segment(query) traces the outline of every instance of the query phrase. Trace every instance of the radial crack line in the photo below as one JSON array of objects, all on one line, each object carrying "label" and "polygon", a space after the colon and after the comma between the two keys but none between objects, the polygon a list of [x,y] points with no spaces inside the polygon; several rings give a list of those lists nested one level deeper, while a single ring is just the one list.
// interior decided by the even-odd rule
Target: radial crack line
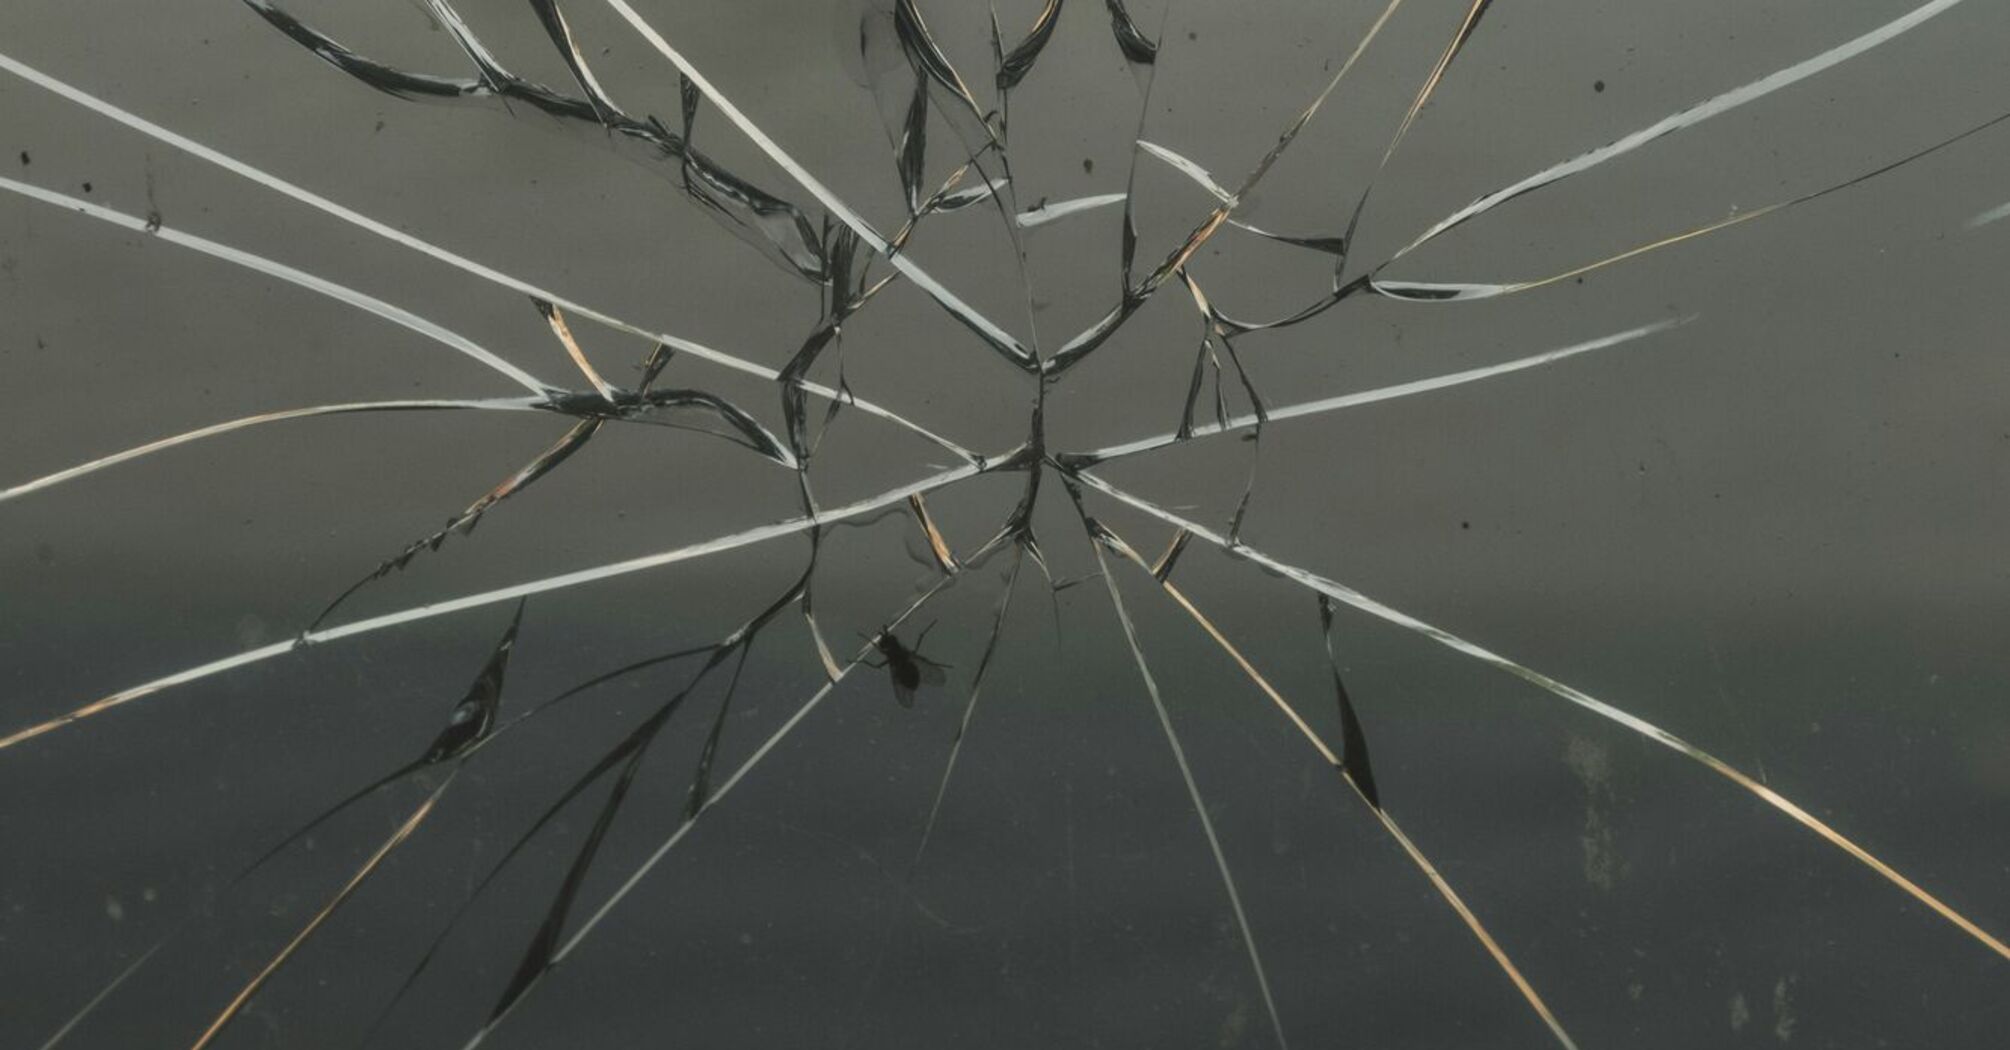
[{"label": "radial crack line", "polygon": [[619,390],[606,381],[592,364],[566,322],[562,311],[554,305],[540,301],[535,304],[575,365],[603,399],[612,404],[619,398]]},{"label": "radial crack line", "polygon": [[2006,203],[1998,207],[1981,212],[1966,222],[1965,227],[1969,229],[1975,229],[2010,217],[2010,203]]},{"label": "radial crack line", "polygon": [[129,448],[41,476],[0,491],[0,501],[6,501],[160,451],[238,430],[270,423],[318,416],[389,411],[467,410],[518,411],[537,412],[546,401],[541,397],[479,399],[424,399],[342,403],[271,411],[208,425]]},{"label": "radial crack line", "polygon": [[1078,214],[1123,202],[1128,195],[1120,192],[1088,196],[1044,203],[1018,213],[1014,220],[1020,229],[1031,229]]},{"label": "radial crack line", "polygon": [[991,343],[993,347],[1022,367],[1037,366],[1036,358],[1018,340],[944,286],[905,253],[892,251],[886,238],[763,131],[624,0],[604,0],[652,46],[712,100],[717,109],[741,130],[759,149],[784,170],[900,272],[963,323]]},{"label": "radial crack line", "polygon": [[[1280,1050],[1288,1050],[1288,1044],[1262,960],[1226,856],[1156,681],[1147,664],[1133,623],[1122,600],[1114,575],[1110,573],[1098,536],[1091,535],[1091,544],[1135,664],[1142,679],[1210,849],[1232,910]],[[1091,533],[1101,529],[1100,524],[1092,524]]]},{"label": "radial crack line", "polygon": [[1392,262],[1453,228],[1508,201],[1622,156],[1654,141],[1771,94],[1856,57],[1891,40],[1963,2],[1959,0],[1932,0],[1889,22],[1833,48],[1744,85],[1712,97],[1607,144],[1547,168],[1506,187],[1484,195],[1438,222],[1391,258]]},{"label": "radial crack line", "polygon": [[295,639],[262,646],[185,669],[115,692],[68,712],[0,738],[0,751],[171,687],[203,679],[290,653],[303,646],[341,639],[541,593],[578,586],[727,551],[860,516],[904,502],[910,495],[940,488],[983,472],[977,465],[961,465],[885,492],[809,516],[801,516],[665,551],[444,600],[308,632]]},{"label": "radial crack line", "polygon": [[[602,778],[612,774],[615,784],[602,804],[603,818],[611,823],[628,792],[633,773],[623,768],[642,761],[660,730],[718,667],[738,650],[742,659],[761,631],[804,594],[816,561],[815,544],[803,577],[759,611],[714,642],[652,656],[588,678],[528,708],[467,748],[466,758],[557,705],[632,674],[681,658],[703,655],[709,658],[663,705],[631,731],[623,741],[604,752],[600,760],[553,801],[488,868],[486,874],[468,888],[387,1003],[382,1006],[361,1045],[376,1045],[374,1035],[388,1022],[469,912],[548,824]],[[566,903],[554,901],[546,921],[560,909],[568,913],[580,883],[570,878],[560,892]],[[590,866],[599,846],[582,844],[572,869],[585,877],[579,856]],[[590,838],[598,842],[608,828],[597,820]],[[547,942],[542,929],[532,945]]]},{"label": "radial crack line", "polygon": [[1451,301],[1484,299],[1544,287],[1675,245],[1828,196],[1884,175],[2010,120],[2008,111],[1862,174],[1800,195],[1688,229],[1546,277],[1500,284],[1406,282],[1379,280],[1371,272],[1366,279],[1371,290],[1387,297],[1416,301]]},{"label": "radial crack line", "polygon": [[1117,552],[1156,580],[1161,589],[1179,605],[1217,644],[1288,719],[1312,747],[1327,761],[1375,816],[1476,938],[1565,1050],[1577,1050],[1574,1042],[1534,987],[1461,897],[1388,813],[1347,770],[1340,757],[1254,665],[1186,595],[1144,561],[1128,543],[1105,529]]},{"label": "radial crack line", "polygon": [[[1687,324],[1698,315],[1689,315],[1640,326],[1497,364],[1283,406],[1266,406],[1262,418],[1250,412],[1230,417],[1225,424],[1217,422],[1192,427],[1192,438],[1211,436],[1286,419],[1320,415],[1373,403],[1433,392],[1567,360],[1577,356],[1622,345]],[[1184,440],[1175,432],[1168,432],[1070,456],[1076,462],[1100,463],[1176,444]]]},{"label": "radial crack line", "polygon": [[204,1050],[241,1011],[261,988],[318,929],[418,827],[430,814],[454,777],[450,773],[356,872],[350,879],[312,918],[233,998],[192,1045],[190,1050]]},{"label": "radial crack line", "polygon": [[1441,84],[1452,63],[1463,49],[1491,0],[1475,0],[1436,63],[1424,81],[1403,120],[1387,145],[1375,169],[1364,182],[1340,241],[1343,254],[1336,268],[1335,281],[1339,281],[1346,262],[1345,254],[1354,244],[1359,226],[1376,185],[1413,126],[1423,107]]},{"label": "radial crack line", "polygon": [[988,671],[998,647],[1025,557],[1025,549],[1021,547],[1015,549],[1014,560],[994,616],[994,621],[990,637],[975,669],[969,697],[955,734],[927,817],[910,866],[910,872],[919,865],[930,841],[969,730]]},{"label": "radial crack line", "polygon": [[1542,1001],[1533,987],[1522,975],[1475,914],[1433,864],[1400,827],[1385,808],[1370,806],[1378,819],[1445,900],[1456,912],[1497,963],[1510,977],[1526,1000],[1535,1008],[1565,1050],[1576,1050],[1576,1044]]},{"label": "radial crack line", "polygon": [[[469,759],[498,734],[538,713],[535,707],[496,729],[495,722],[511,653],[521,626],[525,603],[519,603],[515,614],[462,699],[454,707],[441,730],[420,757],[374,779],[318,813],[241,868],[227,882],[209,887],[202,911],[207,912],[281,853],[354,805],[425,770],[452,762],[446,779],[450,783]],[[200,913],[184,916],[173,928],[106,984],[41,1045],[40,1050],[54,1050],[71,1031],[91,1017],[98,1007],[160,952],[196,927]],[[443,796],[448,784],[441,784],[427,805]]]},{"label": "radial crack line", "polygon": [[930,547],[930,551],[938,568],[946,574],[954,574],[962,568],[927,508],[924,496],[918,493],[909,498],[910,508]]},{"label": "radial crack line", "polygon": [[[0,53],[0,69],[141,133],[375,235],[432,258],[485,281],[552,304],[613,329],[670,346],[693,357],[737,371],[773,381],[782,378],[776,369],[667,333],[651,331],[428,242],[166,128]],[[902,427],[969,461],[975,457],[968,449],[883,406],[824,385],[803,381],[800,388],[827,400],[842,402]]]},{"label": "radial crack line", "polygon": [[1383,167],[1411,128],[1422,109],[1441,83],[1450,66],[1468,41],[1491,0],[1473,0],[1450,41],[1418,92],[1385,153],[1382,162]]},{"label": "radial crack line", "polygon": [[[1169,148],[1139,139],[1136,143],[1141,151],[1159,160],[1219,200],[1229,197],[1229,191],[1219,185],[1208,171],[1197,162]],[[1022,214],[1019,223],[1023,228],[1110,203],[1122,203],[1127,197],[1126,192],[1052,203]],[[1227,225],[1263,238],[1304,247],[1319,239],[1288,235],[1265,229],[1230,216]],[[1054,209],[1057,214],[1034,221],[1027,221],[1046,209]]]},{"label": "radial crack line", "polygon": [[1166,148],[1135,139],[1135,145],[1185,174],[1218,199],[1217,207],[1193,227],[1183,242],[1161,262],[1136,288],[1125,288],[1125,300],[1107,316],[1067,341],[1043,366],[1043,372],[1057,373],[1068,369],[1094,351],[1111,332],[1134,312],[1141,299],[1150,297],[1165,280],[1187,263],[1222,226],[1230,223],[1235,212],[1338,87],[1403,2],[1391,0],[1325,86],[1300,113],[1245,176],[1234,191],[1224,190],[1201,166]]},{"label": "radial crack line", "polygon": [[537,394],[548,394],[561,388],[541,380],[462,335],[432,321],[366,293],[246,251],[68,195],[0,176],[0,188],[172,243],[280,279],[360,309],[457,350]]},{"label": "radial crack line", "polygon": [[[1277,141],[1233,191],[1221,186],[1203,166],[1179,153],[1150,142],[1138,139],[1137,146],[1186,176],[1217,199],[1221,209],[1231,212],[1239,208],[1243,197],[1253,190],[1272,166],[1329,98],[1404,1],[1390,0],[1349,55],[1323,88],[1279,136]],[[1212,220],[1203,220],[1203,227]]]},{"label": "radial crack line", "polygon": [[[489,1020],[464,1044],[462,1050],[472,1050],[486,1040],[489,1034],[513,1013],[545,975],[565,961],[597,929],[609,914],[653,871],[711,809],[721,801],[833,692],[846,675],[876,649],[869,641],[843,666],[835,678],[830,678],[715,789],[710,792],[698,809],[687,818],[638,866],[551,956],[546,966],[504,1011]],[[901,624],[958,577],[945,575],[917,598],[884,628],[890,631]]]},{"label": "radial crack line", "polygon": [[1152,577],[1159,587],[1195,621],[1260,689],[1328,763],[1338,769],[1341,765],[1340,757],[1281,694],[1200,610],[1186,596],[1179,588],[1149,565],[1130,545],[1113,531],[1108,535],[1118,553]]},{"label": "radial crack line", "polygon": [[1390,0],[1319,94],[1304,108],[1296,119],[1279,136],[1278,140],[1245,177],[1233,195],[1230,210],[1234,209],[1256,186],[1330,97],[1400,7],[1402,0]]},{"label": "radial crack line", "polygon": [[1262,566],[1284,578],[1510,674],[1707,767],[1798,822],[1933,911],[2006,961],[2010,961],[2010,947],[1876,856],[1794,802],[1712,754],[1657,725],[1461,637],[1384,604],[1352,588],[1270,556],[1080,470],[1073,475],[1084,484],[1156,518],[1185,529],[1235,555]]},{"label": "radial crack line", "polygon": [[1678,233],[1660,238],[1546,277],[1500,283],[1399,281],[1369,277],[1368,286],[1371,291],[1392,299],[1423,302],[1468,301],[1487,299],[1541,288],[1590,273],[1653,252],[1760,218],[1801,201],[1777,203],[1709,222]]},{"label": "radial crack line", "polygon": [[1165,163],[1195,183],[1216,199],[1219,204],[1232,205],[1235,201],[1234,194],[1223,186],[1199,163],[1170,149],[1140,138],[1136,143],[1137,147],[1149,155]]}]

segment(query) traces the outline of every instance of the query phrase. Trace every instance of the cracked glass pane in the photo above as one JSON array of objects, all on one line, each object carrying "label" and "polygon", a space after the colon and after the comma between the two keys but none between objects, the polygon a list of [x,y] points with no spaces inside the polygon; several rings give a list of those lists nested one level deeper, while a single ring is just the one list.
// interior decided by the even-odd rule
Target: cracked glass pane
[{"label": "cracked glass pane", "polygon": [[1493,4],[1488,0],[665,3],[660,0],[13,2],[0,11],[0,374],[16,396],[0,423],[0,824],[11,847],[0,894],[0,1040],[22,1047],[797,1045],[1988,1047],[2010,1020],[2010,843],[2002,533],[2010,121],[2002,7],[1959,0]]}]

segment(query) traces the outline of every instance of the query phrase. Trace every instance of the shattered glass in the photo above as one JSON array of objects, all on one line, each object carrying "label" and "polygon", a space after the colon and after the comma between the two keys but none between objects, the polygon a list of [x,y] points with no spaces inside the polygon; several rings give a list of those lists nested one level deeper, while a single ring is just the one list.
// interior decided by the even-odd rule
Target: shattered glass
[{"label": "shattered glass", "polygon": [[2010,10],[1977,0],[1645,4],[1103,0],[667,3],[662,0],[14,1],[0,10],[0,373],[15,396],[0,423],[0,836],[0,1044],[25,1047],[786,1046],[1996,1046],[2010,1020],[2010,664],[2003,645],[2010,243]]}]

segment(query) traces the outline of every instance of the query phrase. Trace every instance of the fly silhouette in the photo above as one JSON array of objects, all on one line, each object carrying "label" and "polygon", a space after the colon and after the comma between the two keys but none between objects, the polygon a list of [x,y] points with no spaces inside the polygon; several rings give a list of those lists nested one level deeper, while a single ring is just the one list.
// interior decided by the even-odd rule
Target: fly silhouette
[{"label": "fly silhouette", "polygon": [[896,700],[904,708],[912,708],[916,690],[922,686],[942,686],[946,681],[945,671],[949,665],[940,664],[921,655],[919,651],[927,633],[934,627],[933,623],[923,629],[912,647],[905,646],[891,630],[883,630],[870,640],[883,658],[878,662],[865,661],[867,666],[887,669]]}]

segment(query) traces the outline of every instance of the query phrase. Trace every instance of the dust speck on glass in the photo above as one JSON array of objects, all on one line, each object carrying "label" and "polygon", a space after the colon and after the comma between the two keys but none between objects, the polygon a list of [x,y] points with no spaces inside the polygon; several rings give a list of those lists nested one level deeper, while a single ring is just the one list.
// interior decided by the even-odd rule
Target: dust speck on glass
[{"label": "dust speck on glass", "polygon": [[1068,0],[668,3],[663,0],[14,0],[1,10],[0,376],[13,396],[0,422],[0,1045],[27,1047],[1066,1046],[1995,1047],[2010,1024],[2010,569],[2000,543],[2009,519],[2010,10],[1977,0],[1590,2]]}]

